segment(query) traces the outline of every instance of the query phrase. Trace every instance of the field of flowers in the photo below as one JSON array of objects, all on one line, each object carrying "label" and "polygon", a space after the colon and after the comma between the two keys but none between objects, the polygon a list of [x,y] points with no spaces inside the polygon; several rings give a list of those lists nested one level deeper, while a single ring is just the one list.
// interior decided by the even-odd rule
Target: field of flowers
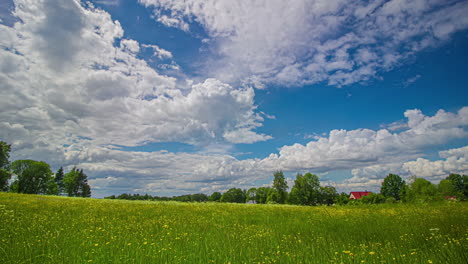
[{"label": "field of flowers", "polygon": [[307,207],[276,205],[255,205],[206,203],[198,204],[167,202],[145,202],[70,198],[0,193],[0,263],[203,263],[468,263],[468,204],[459,202],[424,205],[411,205],[393,204],[337,207]]}]

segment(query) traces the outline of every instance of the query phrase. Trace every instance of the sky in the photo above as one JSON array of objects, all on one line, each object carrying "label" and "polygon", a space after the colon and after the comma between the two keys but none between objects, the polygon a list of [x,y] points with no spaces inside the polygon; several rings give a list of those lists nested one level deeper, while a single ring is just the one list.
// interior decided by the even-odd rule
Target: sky
[{"label": "sky", "polygon": [[135,193],[168,196],[192,193],[211,193],[235,187],[244,189],[271,185],[274,171],[283,170],[291,188],[297,173],[311,172],[319,176],[322,184],[336,187],[339,192],[360,191],[378,191],[386,174],[395,173],[408,180],[413,176],[422,177],[435,183],[453,173],[468,174],[468,15],[468,1],[436,0],[295,0],[291,1],[273,0],[238,1],[217,0],[4,0],[0,2],[0,139],[12,145],[11,160],[32,159],[48,162],[54,171],[63,166],[66,172],[75,166],[83,169],[88,176],[94,197],[101,198],[112,194]]}]

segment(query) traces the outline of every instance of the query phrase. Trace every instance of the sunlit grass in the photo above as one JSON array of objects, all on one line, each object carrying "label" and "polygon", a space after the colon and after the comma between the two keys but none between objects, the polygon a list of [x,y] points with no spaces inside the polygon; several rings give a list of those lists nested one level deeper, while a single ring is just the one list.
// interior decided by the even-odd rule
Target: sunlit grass
[{"label": "sunlit grass", "polygon": [[167,202],[146,202],[68,198],[0,193],[0,263],[310,263],[468,263],[468,205],[464,203],[445,203],[429,205],[416,205],[394,204],[340,207],[311,207],[268,205],[225,204],[207,203],[198,204]]}]

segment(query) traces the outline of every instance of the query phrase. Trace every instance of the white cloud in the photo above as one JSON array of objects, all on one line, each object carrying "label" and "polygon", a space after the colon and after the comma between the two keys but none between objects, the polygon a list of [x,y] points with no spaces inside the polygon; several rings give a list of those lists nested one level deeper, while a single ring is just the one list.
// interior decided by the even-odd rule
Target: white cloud
[{"label": "white cloud", "polygon": [[153,51],[154,52],[153,55],[154,56],[160,59],[172,59],[173,57],[172,53],[171,52],[161,48],[159,46],[155,45],[151,45],[143,44],[142,46],[145,48],[151,48]]},{"label": "white cloud", "polygon": [[122,39],[120,43],[120,47],[122,50],[132,54],[136,54],[139,53],[140,49],[139,43],[137,41],[129,39]]},{"label": "white cloud", "polygon": [[[184,81],[160,74],[137,56],[140,51],[140,43],[131,39],[123,39],[123,29],[118,21],[114,21],[107,12],[75,0],[44,0],[38,1],[16,0],[14,13],[21,21],[10,27],[0,24],[0,123],[3,128],[0,133],[0,138],[14,144],[18,155],[28,157],[27,153],[45,158],[56,159],[39,153],[48,153],[52,156],[64,151],[63,145],[70,145],[87,137],[95,144],[115,144],[133,146],[151,142],[174,141],[203,145],[215,141],[229,143],[231,139],[237,142],[251,142],[267,140],[269,136],[253,132],[263,121],[254,104],[254,91],[250,88],[237,88],[212,79],[179,88],[177,84]],[[161,57],[170,58],[172,53],[159,48],[155,50]],[[33,150],[23,142],[33,145]],[[224,135],[239,135],[234,137]]]},{"label": "white cloud", "polygon": [[289,1],[275,0],[248,1],[244,2],[225,0],[190,0],[184,1],[138,0],[144,5],[153,9],[157,20],[167,26],[180,28],[187,31],[190,23],[199,23],[211,38],[206,45],[212,45],[216,52],[211,60],[207,60],[206,74],[228,82],[236,82],[241,79],[245,82],[263,87],[262,83],[271,83],[289,86],[324,82],[330,85],[340,86],[369,80],[378,77],[379,72],[388,70],[396,66],[404,60],[429,47],[433,47],[450,38],[453,33],[464,30],[468,27],[468,1],[426,0],[359,1],[327,0],[310,1],[306,0]]},{"label": "white cloud", "polygon": [[118,6],[120,4],[120,0],[98,0],[96,1],[95,2],[95,3],[109,6]]},{"label": "white cloud", "polygon": [[348,130],[332,130],[327,137],[319,137],[305,145],[297,144],[282,147],[278,155],[273,155],[270,159],[284,169],[290,171],[308,169],[316,171],[324,171],[365,167],[376,164],[385,164],[404,161],[421,154],[422,149],[431,146],[441,145],[457,138],[466,138],[468,134],[464,127],[468,124],[468,106],[459,110],[457,114],[447,112],[440,110],[432,117],[423,115],[420,110],[407,110],[404,116],[408,118],[407,129],[398,133],[392,133],[384,128],[377,131],[366,129]]},{"label": "white cloud", "polygon": [[461,148],[444,151],[439,152],[439,156],[445,160],[441,160],[431,161],[423,158],[419,158],[414,161],[405,162],[403,165],[403,169],[407,170],[411,175],[415,175],[427,178],[433,180],[439,180],[446,177],[451,173],[468,174],[468,146],[466,146]]}]

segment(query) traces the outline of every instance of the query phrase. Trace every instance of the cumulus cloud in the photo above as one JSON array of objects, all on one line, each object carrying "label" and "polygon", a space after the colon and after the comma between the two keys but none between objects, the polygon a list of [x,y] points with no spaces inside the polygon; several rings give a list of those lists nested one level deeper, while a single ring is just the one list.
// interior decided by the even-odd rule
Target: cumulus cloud
[{"label": "cumulus cloud", "polygon": [[407,170],[409,174],[424,177],[433,180],[439,180],[447,176],[449,173],[468,174],[468,146],[465,147],[443,151],[439,152],[439,156],[445,159],[441,160],[431,161],[423,158],[419,158],[414,161],[405,162],[402,166],[404,170]]},{"label": "cumulus cloud", "polygon": [[153,142],[175,141],[204,146],[212,141],[242,143],[266,140],[271,136],[255,133],[254,130],[262,125],[263,117],[257,112],[254,103],[254,92],[252,88],[236,88],[215,79],[210,79],[181,88],[177,84],[182,81],[159,73],[137,56],[142,48],[152,47],[160,58],[171,58],[173,54],[155,46],[142,45],[135,40],[123,38],[124,31],[118,21],[114,21],[108,13],[89,4],[74,0],[15,0],[15,8],[12,14],[20,20],[12,26],[0,24],[0,121],[1,129],[0,138],[14,144],[17,151],[36,152],[24,142],[30,142],[38,152],[55,154],[63,151],[63,146],[86,140],[99,145],[114,144],[132,146]]},{"label": "cumulus cloud", "polygon": [[191,0],[183,1],[139,0],[140,3],[153,10],[157,20],[167,26],[190,30],[190,24],[196,23],[202,26],[212,40],[207,42],[216,52],[213,59],[207,61],[206,73],[229,82],[243,81],[261,88],[265,82],[290,86],[324,82],[330,85],[339,86],[365,81],[378,77],[379,72],[389,70],[408,58],[429,47],[433,47],[448,39],[456,32],[464,30],[468,27],[468,20],[464,14],[468,12],[468,5],[467,1],[441,0],[398,0],[384,1],[380,0],[366,1],[321,0],[317,1],[301,0],[294,1],[268,0],[242,2],[226,0]]},{"label": "cumulus cloud", "polygon": [[144,45],[141,45],[145,48],[149,48],[153,50],[153,56],[154,56],[160,59],[169,59],[173,58],[173,56],[171,52],[161,48],[159,46],[155,45],[142,44]]},{"label": "cumulus cloud", "polygon": [[423,149],[432,146],[441,145],[455,139],[466,138],[468,133],[465,129],[468,124],[468,107],[464,107],[456,113],[447,112],[440,110],[433,116],[426,116],[419,109],[407,110],[404,114],[407,119],[408,129],[393,133],[386,129],[381,129],[376,131],[368,129],[346,130],[332,130],[327,137],[316,137],[316,141],[311,141],[305,145],[297,144],[282,147],[277,155],[273,154],[268,158],[286,170],[302,170],[307,169],[320,172],[333,170],[350,169],[378,164],[386,164],[405,161],[421,154]]}]

